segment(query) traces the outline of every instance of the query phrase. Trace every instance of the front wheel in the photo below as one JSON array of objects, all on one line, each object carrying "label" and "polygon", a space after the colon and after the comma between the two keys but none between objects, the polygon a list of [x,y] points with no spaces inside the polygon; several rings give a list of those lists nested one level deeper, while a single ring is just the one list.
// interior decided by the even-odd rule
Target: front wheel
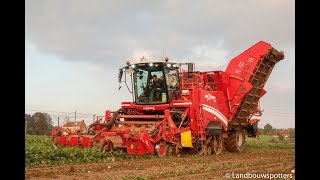
[{"label": "front wheel", "polygon": [[156,155],[160,156],[158,157],[162,157],[166,156],[167,147],[165,142],[160,142],[156,144],[155,147],[155,151]]}]

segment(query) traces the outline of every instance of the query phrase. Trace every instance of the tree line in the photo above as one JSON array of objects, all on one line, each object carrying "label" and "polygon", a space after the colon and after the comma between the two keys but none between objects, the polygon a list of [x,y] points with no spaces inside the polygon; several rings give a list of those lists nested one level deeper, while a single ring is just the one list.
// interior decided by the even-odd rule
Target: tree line
[{"label": "tree line", "polygon": [[282,129],[278,129],[274,128],[269,124],[266,124],[263,129],[259,129],[260,132],[262,132],[262,134],[271,135],[278,135],[279,137],[282,136],[281,131],[286,130],[288,131],[289,138],[295,138],[295,128]]},{"label": "tree line", "polygon": [[26,134],[35,135],[50,135],[53,129],[54,129],[53,122],[51,117],[48,113],[42,112],[37,112],[32,115],[32,116],[29,114],[25,114],[25,122]]}]

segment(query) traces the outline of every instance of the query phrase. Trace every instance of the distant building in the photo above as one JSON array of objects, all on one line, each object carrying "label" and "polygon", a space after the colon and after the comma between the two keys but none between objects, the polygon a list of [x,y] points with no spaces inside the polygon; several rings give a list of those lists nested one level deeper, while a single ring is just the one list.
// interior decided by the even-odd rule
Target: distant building
[{"label": "distant building", "polygon": [[281,129],[278,131],[280,132],[278,133],[284,137],[286,137],[286,138],[290,136],[289,131],[289,129]]},{"label": "distant building", "polygon": [[87,127],[87,126],[84,121],[83,119],[82,121],[70,122],[65,122],[62,127],[64,129],[68,132],[72,134],[77,134],[77,132],[81,132],[83,129]]}]

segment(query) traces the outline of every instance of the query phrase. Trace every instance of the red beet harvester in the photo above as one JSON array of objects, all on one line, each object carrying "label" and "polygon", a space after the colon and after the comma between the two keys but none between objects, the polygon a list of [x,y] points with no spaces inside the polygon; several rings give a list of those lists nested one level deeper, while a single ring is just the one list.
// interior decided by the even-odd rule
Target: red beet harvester
[{"label": "red beet harvester", "polygon": [[[124,83],[133,97],[133,102],[122,102],[119,110],[115,111],[105,110],[105,117],[97,120],[86,128],[73,133],[66,128],[58,128],[52,131],[52,142],[66,146],[78,146],[89,147],[97,145],[104,151],[109,151],[115,148],[123,148],[131,155],[137,155],[154,154],[160,156],[176,154],[183,152],[197,152],[201,154],[220,154],[223,149],[232,152],[240,152],[244,150],[246,144],[245,137],[254,137],[258,134],[257,125],[259,120],[254,117],[262,114],[259,104],[259,100],[266,92],[263,88],[276,63],[285,58],[284,54],[275,49],[268,43],[260,41],[231,60],[225,71],[217,70],[202,72],[196,71],[194,63],[182,63],[170,62],[168,58],[160,62],[142,62],[134,64],[127,63],[125,67],[119,69],[119,83]],[[155,74],[158,78],[158,86],[150,89],[156,82],[152,79]]]}]

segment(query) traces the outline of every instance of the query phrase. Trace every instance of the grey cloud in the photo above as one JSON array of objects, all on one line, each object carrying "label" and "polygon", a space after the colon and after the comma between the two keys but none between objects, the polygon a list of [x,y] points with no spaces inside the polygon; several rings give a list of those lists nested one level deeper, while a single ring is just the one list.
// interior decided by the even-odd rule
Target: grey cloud
[{"label": "grey cloud", "polygon": [[76,61],[83,60],[98,64],[114,64],[118,61],[131,56],[133,52],[147,50],[152,52],[155,57],[161,57],[165,52],[176,58],[181,58],[192,55],[193,48],[202,45],[206,45],[210,48],[214,48],[221,40],[225,42],[222,47],[227,51],[240,51],[261,40],[268,41],[277,45],[288,44],[294,45],[294,1],[287,0],[281,1],[266,0],[262,1],[203,1],[199,2],[191,1],[138,1],[116,1],[94,0],[90,1],[78,0],[69,1],[30,0],[26,2],[26,39],[36,45],[39,51],[59,56],[64,59]]},{"label": "grey cloud", "polygon": [[[88,71],[99,71],[96,66],[113,73],[115,79],[117,74],[116,67],[123,66],[126,60],[142,52],[146,52],[153,58],[160,60],[162,56],[169,56],[172,61],[183,60],[196,63],[197,70],[224,70],[229,60],[261,40],[268,42],[274,47],[285,52],[285,59],[276,66],[265,87],[268,93],[260,103],[267,108],[282,101],[281,107],[288,107],[289,111],[294,111],[294,64],[295,38],[294,34],[295,2],[291,0],[235,0],[223,1],[213,0],[195,1],[187,0],[139,1],[125,0],[121,1],[93,0],[89,1],[85,0],[26,0],[26,45],[34,45],[39,52],[56,56],[60,59],[74,62],[85,61],[89,64],[95,64]],[[109,105],[113,105],[115,101],[108,101]],[[286,88],[291,90],[286,94]],[[123,92],[119,97],[123,98]]]}]

